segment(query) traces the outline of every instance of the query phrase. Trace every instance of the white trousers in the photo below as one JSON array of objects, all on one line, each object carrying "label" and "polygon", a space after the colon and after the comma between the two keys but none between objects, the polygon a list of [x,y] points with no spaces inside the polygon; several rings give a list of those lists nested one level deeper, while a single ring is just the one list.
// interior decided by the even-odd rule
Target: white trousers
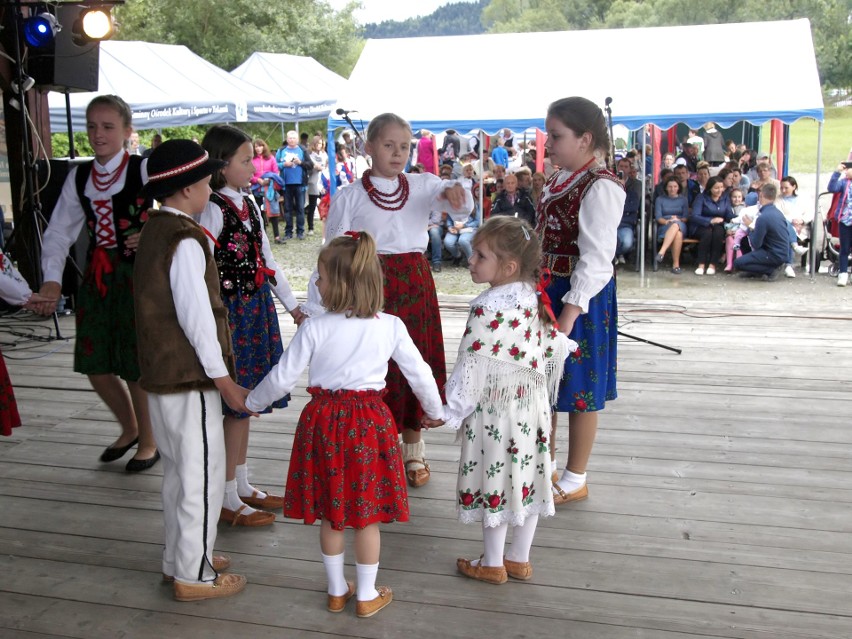
[{"label": "white trousers", "polygon": [[162,458],[163,470],[162,497],[165,545],[161,572],[185,583],[211,582],[217,575],[212,566],[212,555],[217,533],[217,525],[224,496],[225,472],[225,458],[223,420],[220,395],[216,390],[168,394],[147,394],[154,435]]}]

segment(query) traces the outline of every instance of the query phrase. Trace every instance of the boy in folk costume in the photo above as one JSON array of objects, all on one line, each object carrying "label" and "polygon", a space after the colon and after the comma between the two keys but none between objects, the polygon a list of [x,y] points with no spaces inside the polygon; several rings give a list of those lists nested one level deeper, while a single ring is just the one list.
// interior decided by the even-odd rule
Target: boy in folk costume
[{"label": "boy in folk costume", "polygon": [[246,391],[232,380],[234,364],[226,311],[219,295],[219,274],[204,231],[190,216],[200,214],[210,197],[210,175],[225,163],[211,159],[201,146],[188,140],[170,140],[157,147],[148,161],[149,179],[141,193],[162,202],[162,208],[149,211],[149,219],[139,242],[134,274],[136,315],[142,388],[147,391],[152,424],[163,461],[164,476],[162,494],[165,529],[163,580],[174,583],[174,595],[179,602],[231,596],[245,588],[245,576],[218,573],[230,565],[228,557],[212,555],[224,493],[225,454],[222,411],[219,395],[235,410],[245,411]]}]

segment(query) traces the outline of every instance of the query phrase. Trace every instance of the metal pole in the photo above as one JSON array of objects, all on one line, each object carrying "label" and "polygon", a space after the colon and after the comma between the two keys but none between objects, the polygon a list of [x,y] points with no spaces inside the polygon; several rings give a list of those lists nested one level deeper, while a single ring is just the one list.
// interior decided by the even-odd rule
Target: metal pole
[{"label": "metal pole", "polygon": [[72,122],[70,99],[70,95],[67,87],[64,92],[65,98],[66,114],[69,143],[69,159],[74,159],[76,155],[74,143],[74,136]]},{"label": "metal pole", "polygon": [[642,173],[643,177],[642,188],[642,196],[640,204],[640,236],[639,241],[640,279],[640,283],[644,283],[645,267],[645,254],[646,232],[645,228],[646,216],[646,193],[648,176],[646,169],[646,161],[647,157],[645,141],[647,137],[647,123],[642,128]]},{"label": "metal pole", "polygon": [[824,232],[821,222],[821,217],[819,209],[820,179],[822,148],[822,142],[823,122],[819,120],[818,127],[817,156],[816,175],[816,182],[814,208],[814,217],[808,258],[810,266],[810,276],[813,280],[816,277],[817,237]]},{"label": "metal pole", "polygon": [[483,221],[484,201],[484,194],[485,184],[484,180],[485,176],[484,153],[484,140],[483,131],[480,129],[477,133],[479,144],[478,152],[479,152],[480,167],[479,198],[478,220],[480,227]]}]

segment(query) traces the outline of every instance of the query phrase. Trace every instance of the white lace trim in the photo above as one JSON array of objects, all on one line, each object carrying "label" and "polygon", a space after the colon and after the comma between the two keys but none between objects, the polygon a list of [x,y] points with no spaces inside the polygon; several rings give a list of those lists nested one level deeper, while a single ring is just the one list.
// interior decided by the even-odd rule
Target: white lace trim
[{"label": "white lace trim", "polygon": [[528,516],[537,515],[544,517],[555,516],[555,508],[552,501],[531,504],[519,512],[505,510],[495,513],[486,513],[484,508],[479,508],[472,510],[464,510],[457,504],[457,510],[459,521],[465,524],[483,522],[483,526],[491,528],[500,526],[506,523],[512,526],[523,526]]},{"label": "white lace trim", "polygon": [[470,302],[471,308],[480,306],[494,312],[512,308],[537,307],[537,297],[535,289],[528,282],[514,282],[509,284],[489,288]]}]

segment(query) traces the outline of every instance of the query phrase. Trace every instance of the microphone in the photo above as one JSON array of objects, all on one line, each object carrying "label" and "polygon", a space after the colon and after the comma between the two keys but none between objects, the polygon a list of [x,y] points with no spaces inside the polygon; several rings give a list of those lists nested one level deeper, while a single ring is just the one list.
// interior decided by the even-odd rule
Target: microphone
[{"label": "microphone", "polygon": [[337,115],[342,117],[350,126],[354,132],[356,137],[363,143],[363,138],[360,132],[351,119],[349,115],[351,113],[357,113],[357,110],[346,110],[342,108],[338,107],[335,111]]},{"label": "microphone", "polygon": [[350,110],[345,110],[342,108],[337,108],[336,110],[336,114],[345,118],[351,113],[355,112],[356,114],[357,112],[356,110],[348,111]]}]

